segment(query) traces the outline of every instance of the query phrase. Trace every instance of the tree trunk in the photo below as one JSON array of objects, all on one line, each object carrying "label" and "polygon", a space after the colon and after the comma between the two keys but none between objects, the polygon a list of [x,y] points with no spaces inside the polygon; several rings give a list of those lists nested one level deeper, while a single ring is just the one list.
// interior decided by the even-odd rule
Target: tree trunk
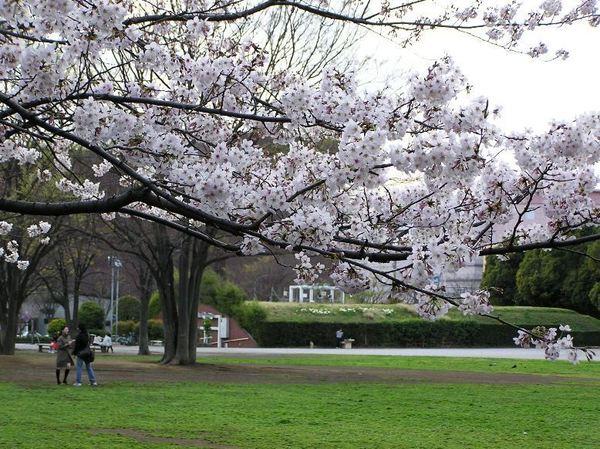
[{"label": "tree trunk", "polygon": [[161,297],[161,307],[163,319],[164,341],[163,339],[164,349],[164,353],[160,363],[166,364],[171,362],[176,357],[177,337],[177,326],[178,320],[175,305],[174,291],[170,290],[161,289],[159,285],[159,290]]},{"label": "tree trunk", "polygon": [[150,270],[144,265],[138,265],[137,269],[140,289],[140,317],[138,343],[139,341],[138,355],[149,355],[150,353],[148,345],[149,341],[148,334],[149,305],[152,294],[152,280]]},{"label": "tree trunk", "polygon": [[16,299],[9,300],[9,302],[6,312],[0,315],[0,355],[14,355],[16,341],[18,314],[19,307]]},{"label": "tree trunk", "polygon": [[192,246],[191,237],[183,237],[183,242],[179,258],[179,284],[177,302],[178,312],[178,322],[177,341],[176,356],[174,360],[176,364],[186,365],[193,364],[195,357],[191,360],[189,351],[190,343],[190,324],[189,301],[190,287],[189,283],[190,279],[190,268],[191,261],[190,253]]},{"label": "tree trunk", "polygon": [[72,329],[77,329],[78,323],[78,312],[79,304],[80,290],[80,286],[79,282],[75,281],[73,288],[73,306],[71,326]]},{"label": "tree trunk", "polygon": [[176,363],[185,365],[194,364],[196,360],[198,329],[198,306],[201,281],[208,255],[209,245],[199,240],[187,238],[183,243],[179,261],[178,324],[178,338]]},{"label": "tree trunk", "polygon": [[157,265],[151,269],[160,294],[164,334],[164,353],[160,363],[164,364],[173,363],[186,365],[195,363],[198,326],[197,312],[201,279],[206,263],[210,246],[204,242],[186,236],[182,237],[182,243],[179,254],[178,265],[179,284],[175,292],[175,271],[173,262],[172,247],[166,230],[157,225],[155,227]]},{"label": "tree trunk", "polygon": [[[192,271],[190,278],[190,302],[188,312],[190,317],[189,326],[189,344],[188,346],[189,358],[192,363],[196,363],[196,358],[198,335],[198,306],[199,302],[202,277],[207,264],[208,254],[210,247],[207,243],[199,240],[194,240],[193,252]],[[210,235],[214,236],[214,230],[210,229],[206,232]]]},{"label": "tree trunk", "polygon": [[149,297],[144,295],[140,300],[140,312],[139,333],[138,338],[139,344],[138,355],[149,355],[150,353],[149,349],[148,326],[149,304]]},{"label": "tree trunk", "polygon": [[71,323],[71,314],[69,302],[68,297],[67,297],[65,303],[61,303],[61,305],[63,308],[65,316],[65,319],[66,323]]},{"label": "tree trunk", "polygon": [[[31,266],[26,271],[22,271],[17,268],[15,264],[9,264],[5,262],[0,262],[0,354],[5,355],[13,355],[15,350],[16,338],[18,322],[18,317],[21,307],[26,295],[27,281],[28,283]],[[38,262],[35,258],[32,262]]]},{"label": "tree trunk", "polygon": [[166,228],[159,225],[155,224],[153,228],[155,236],[156,248],[156,265],[153,269],[153,273],[160,296],[164,335],[163,343],[164,345],[164,353],[160,363],[166,364],[171,362],[176,357],[178,319],[175,294],[174,281],[175,273],[173,262],[172,250]]}]

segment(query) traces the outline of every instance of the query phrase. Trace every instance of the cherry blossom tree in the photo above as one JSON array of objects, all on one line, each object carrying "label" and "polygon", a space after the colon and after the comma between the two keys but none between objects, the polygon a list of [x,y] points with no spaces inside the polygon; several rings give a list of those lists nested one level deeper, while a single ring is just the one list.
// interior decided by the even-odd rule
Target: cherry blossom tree
[{"label": "cherry blossom tree", "polygon": [[[468,82],[449,56],[436,61],[423,73],[414,73],[404,81],[402,93],[361,91],[356,82],[357,69],[332,63],[323,70],[318,84],[285,68],[268,71],[270,56],[262,39],[232,39],[241,24],[260,19],[271,10],[286,9],[355,27],[376,29],[407,46],[431,29],[453,30],[534,58],[568,58],[568,49],[552,49],[544,41],[529,47],[526,42],[538,29],[584,23],[595,27],[600,21],[596,0],[566,2],[551,0],[535,3],[461,1],[443,6],[427,1],[339,2],[308,0],[138,2],[134,1],[0,0],[0,104],[0,163],[15,162],[34,171],[42,161],[52,161],[52,168],[39,171],[40,182],[52,182],[64,193],[63,199],[37,197],[36,202],[0,197],[0,211],[26,215],[103,214],[107,220],[117,215],[157,222],[232,253],[246,254],[281,249],[297,253],[297,277],[310,283],[325,267],[312,261],[317,254],[335,260],[330,278],[347,292],[370,288],[374,280],[391,285],[392,293],[409,289],[417,294],[416,308],[423,317],[435,319],[454,306],[466,314],[480,314],[504,321],[493,313],[485,290],[452,297],[428,284],[433,274],[459,268],[476,256],[508,254],[538,248],[566,247],[600,238],[599,234],[574,239],[573,230],[598,223],[599,212],[589,197],[597,182],[593,167],[600,155],[600,114],[584,112],[569,122],[552,122],[544,133],[504,131],[496,123],[497,108],[486,98],[473,96]],[[565,326],[559,329],[518,329],[517,344],[533,344],[544,349],[548,358],[557,358],[559,348],[570,349],[570,358],[576,360],[577,352]],[[548,224],[531,227],[523,217],[533,208],[534,198],[542,198]],[[3,249],[11,262],[25,263],[7,240]],[[326,139],[337,142],[334,151],[320,151],[319,143]],[[94,157],[85,171],[74,162]],[[279,152],[266,151],[265,144],[278,146]],[[500,153],[511,154],[512,163],[498,157]],[[220,232],[213,235],[204,232],[207,226]]]}]

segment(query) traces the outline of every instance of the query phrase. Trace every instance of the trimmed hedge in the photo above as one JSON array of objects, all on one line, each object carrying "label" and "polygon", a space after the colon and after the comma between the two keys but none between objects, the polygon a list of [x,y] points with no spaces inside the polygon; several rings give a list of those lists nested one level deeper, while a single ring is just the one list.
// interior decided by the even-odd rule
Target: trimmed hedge
[{"label": "trimmed hedge", "polygon": [[137,333],[139,329],[139,323],[137,323],[132,320],[127,320],[123,321],[118,321],[117,324],[117,334],[120,335],[127,335],[131,333]]},{"label": "trimmed hedge", "polygon": [[60,334],[61,332],[67,324],[66,320],[62,318],[56,318],[51,320],[47,327],[47,331],[48,335],[52,337],[55,334]]},{"label": "trimmed hedge", "polygon": [[[469,321],[460,322],[449,320],[428,321],[417,319],[401,322],[381,323],[329,323],[317,322],[307,323],[264,321],[260,323],[255,322],[247,329],[253,336],[259,345],[265,347],[291,347],[308,346],[311,341],[317,346],[330,347],[335,346],[335,331],[343,328],[345,338],[355,339],[354,346],[362,347],[512,347],[516,331],[507,326]],[[571,332],[577,346],[600,345],[600,330],[591,332]],[[552,324],[545,327],[558,327],[558,324]]]},{"label": "trimmed hedge", "polygon": [[[38,344],[38,337],[33,337],[29,336],[25,337],[21,337],[17,336],[15,342],[17,343]],[[40,336],[39,339],[39,343],[50,343],[51,341],[51,337],[49,336]]]},{"label": "trimmed hedge", "polygon": [[[149,340],[160,340],[164,339],[164,332],[162,320],[154,319],[148,319],[148,336]],[[139,322],[135,324],[133,331],[135,334],[139,334]]]}]

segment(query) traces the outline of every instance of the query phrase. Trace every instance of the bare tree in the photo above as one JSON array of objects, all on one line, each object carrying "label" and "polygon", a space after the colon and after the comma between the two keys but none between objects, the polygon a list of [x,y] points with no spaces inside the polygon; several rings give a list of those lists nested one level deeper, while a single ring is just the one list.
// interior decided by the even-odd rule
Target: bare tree
[{"label": "bare tree", "polygon": [[92,267],[96,252],[93,241],[80,232],[76,227],[83,227],[93,234],[93,217],[82,220],[72,219],[68,226],[68,230],[65,230],[52,255],[50,264],[41,272],[41,277],[52,300],[63,307],[65,314],[65,318],[71,327],[76,328],[78,323],[78,314],[82,283]]},{"label": "bare tree", "polygon": [[[14,263],[8,263],[5,257],[0,257],[0,354],[13,354],[17,329],[19,312],[26,299],[41,286],[40,278],[35,275],[42,264],[46,256],[51,253],[56,244],[57,240],[53,239],[45,243],[28,235],[27,228],[31,223],[26,217],[12,218],[13,227],[9,235],[12,243],[21,255],[26,255],[28,263],[25,269]],[[35,189],[35,177],[28,175],[16,164],[10,164],[1,171],[0,180],[0,192],[3,197],[24,198],[29,197]],[[49,219],[53,226],[50,236],[58,237],[61,218]]]}]

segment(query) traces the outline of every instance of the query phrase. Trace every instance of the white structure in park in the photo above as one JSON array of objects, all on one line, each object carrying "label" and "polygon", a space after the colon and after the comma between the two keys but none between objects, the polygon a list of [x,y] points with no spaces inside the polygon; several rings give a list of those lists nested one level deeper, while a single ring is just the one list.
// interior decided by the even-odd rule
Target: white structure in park
[{"label": "white structure in park", "polygon": [[287,296],[289,302],[294,302],[327,303],[340,303],[344,304],[345,300],[345,293],[337,287],[326,285],[289,285],[288,292],[284,292],[284,296]]},{"label": "white structure in park", "polygon": [[[203,343],[206,345],[215,344],[217,348],[223,347],[223,341],[229,338],[229,318],[221,315],[208,312],[198,312],[197,316],[199,320],[198,327],[203,334]],[[210,333],[208,333],[206,328],[202,324],[204,320],[210,320],[211,322],[210,331],[217,331],[217,336],[216,341],[212,343]],[[216,326],[214,325],[216,319]]]}]

